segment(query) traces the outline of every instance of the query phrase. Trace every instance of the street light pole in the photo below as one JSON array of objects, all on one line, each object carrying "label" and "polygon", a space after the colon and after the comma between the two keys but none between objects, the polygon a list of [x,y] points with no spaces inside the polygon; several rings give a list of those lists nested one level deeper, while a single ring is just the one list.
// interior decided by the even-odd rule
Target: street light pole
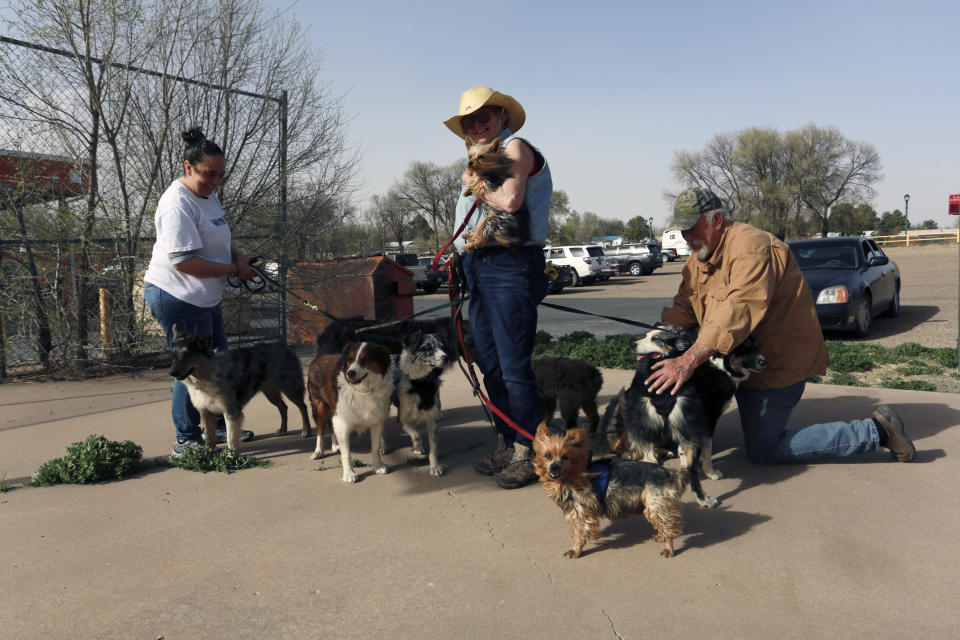
[{"label": "street light pole", "polygon": [[652,244],[653,240],[653,219],[651,216],[649,219],[649,240]]},{"label": "street light pole", "polygon": [[904,197],[905,204],[904,217],[904,231],[905,235],[906,245],[909,246],[909,239],[908,232],[909,228],[908,213],[908,205],[910,197],[910,194],[905,194]]}]

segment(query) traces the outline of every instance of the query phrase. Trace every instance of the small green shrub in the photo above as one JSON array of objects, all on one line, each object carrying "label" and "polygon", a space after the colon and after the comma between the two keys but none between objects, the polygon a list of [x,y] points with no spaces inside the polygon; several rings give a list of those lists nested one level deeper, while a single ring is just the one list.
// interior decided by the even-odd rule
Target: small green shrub
[{"label": "small green shrub", "polygon": [[907,359],[928,356],[932,350],[917,343],[913,342],[908,342],[898,345],[890,350],[897,361],[902,361]]},{"label": "small green shrub", "polygon": [[231,450],[226,448],[211,450],[204,446],[184,448],[182,457],[177,459],[171,458],[171,465],[181,468],[204,473],[214,471],[228,473],[249,468],[270,466],[271,462],[266,460],[261,460],[255,457],[231,452]]},{"label": "small green shrub", "polygon": [[896,369],[897,373],[904,376],[931,375],[936,375],[942,373],[942,367],[936,366],[915,360],[915,361],[908,362]]},{"label": "small green shrub", "polygon": [[94,483],[123,478],[133,472],[138,466],[142,458],[142,446],[128,440],[123,442],[111,441],[100,435],[91,435],[85,441],[74,443],[67,448],[67,455],[50,461],[41,466],[32,476],[30,484],[34,486],[50,485],[59,483],[74,484]]},{"label": "small green shrub", "polygon": [[948,348],[938,348],[932,350],[930,356],[932,360],[941,365],[948,368],[957,369],[958,365],[958,357],[956,349]]},{"label": "small green shrub", "polygon": [[869,371],[873,369],[876,359],[876,354],[868,353],[872,350],[861,348],[868,345],[853,345],[835,341],[827,341],[827,348],[830,359],[830,369],[835,372],[845,373]]}]

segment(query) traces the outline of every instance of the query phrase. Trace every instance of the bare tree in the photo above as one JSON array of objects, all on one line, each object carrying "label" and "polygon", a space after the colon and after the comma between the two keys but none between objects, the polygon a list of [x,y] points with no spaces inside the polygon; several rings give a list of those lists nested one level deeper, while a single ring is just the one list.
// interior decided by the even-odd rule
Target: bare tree
[{"label": "bare tree", "polygon": [[829,227],[829,217],[834,206],[843,201],[869,200],[875,194],[872,185],[882,178],[879,153],[870,143],[850,141],[834,127],[819,127],[814,124],[809,124],[799,130],[787,134],[788,163],[792,180],[800,199],[820,221],[821,235],[826,238]]},{"label": "bare tree", "polygon": [[385,244],[387,235],[402,248],[404,239],[416,214],[407,200],[400,194],[396,184],[384,195],[375,195],[371,197],[371,202],[366,212],[367,221],[381,231],[382,244]]},{"label": "bare tree", "polygon": [[433,232],[435,248],[439,249],[441,238],[452,236],[456,205],[462,185],[461,177],[464,167],[464,161],[458,161],[446,167],[441,167],[431,162],[413,161],[402,179],[395,187],[397,195],[408,203],[413,213],[421,215],[429,224]]}]

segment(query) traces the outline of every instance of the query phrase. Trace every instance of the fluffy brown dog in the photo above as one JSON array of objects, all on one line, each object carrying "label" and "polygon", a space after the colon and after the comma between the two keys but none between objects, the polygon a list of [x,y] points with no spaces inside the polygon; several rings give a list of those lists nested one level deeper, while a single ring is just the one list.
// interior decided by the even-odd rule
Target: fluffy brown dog
[{"label": "fluffy brown dog", "polygon": [[[507,247],[519,247],[529,238],[530,214],[525,204],[513,213],[491,209],[480,220],[472,230],[464,233],[464,249],[469,251],[485,245],[492,241]],[[467,140],[468,159],[467,166],[473,174],[474,179],[466,188],[465,195],[473,195],[480,199],[489,191],[497,190],[510,175],[514,161],[504,153],[500,139],[496,138],[492,142],[485,144],[472,144]]]},{"label": "fluffy brown dog", "polygon": [[534,468],[547,494],[562,510],[570,526],[574,544],[565,554],[568,558],[578,558],[587,540],[598,540],[601,535],[603,517],[612,520],[642,513],[658,533],[652,538],[664,543],[661,557],[674,556],[673,539],[682,534],[682,517],[679,509],[680,499],[685,483],[685,474],[651,463],[636,461],[623,461],[591,464],[587,431],[582,428],[568,430],[564,435],[551,435],[545,423],[541,423],[536,431]]}]

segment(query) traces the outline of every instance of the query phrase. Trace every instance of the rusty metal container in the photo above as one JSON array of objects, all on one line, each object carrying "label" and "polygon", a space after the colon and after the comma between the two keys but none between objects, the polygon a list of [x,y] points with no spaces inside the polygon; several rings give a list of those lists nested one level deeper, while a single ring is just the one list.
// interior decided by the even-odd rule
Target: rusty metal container
[{"label": "rusty metal container", "polygon": [[[287,289],[337,318],[359,317],[367,320],[384,322],[406,318],[413,314],[413,295],[416,289],[412,272],[387,257],[378,256],[331,261],[296,261],[287,274]],[[288,296],[287,330],[288,342],[295,344],[312,343],[316,337],[331,320],[307,306],[295,296]]]}]

